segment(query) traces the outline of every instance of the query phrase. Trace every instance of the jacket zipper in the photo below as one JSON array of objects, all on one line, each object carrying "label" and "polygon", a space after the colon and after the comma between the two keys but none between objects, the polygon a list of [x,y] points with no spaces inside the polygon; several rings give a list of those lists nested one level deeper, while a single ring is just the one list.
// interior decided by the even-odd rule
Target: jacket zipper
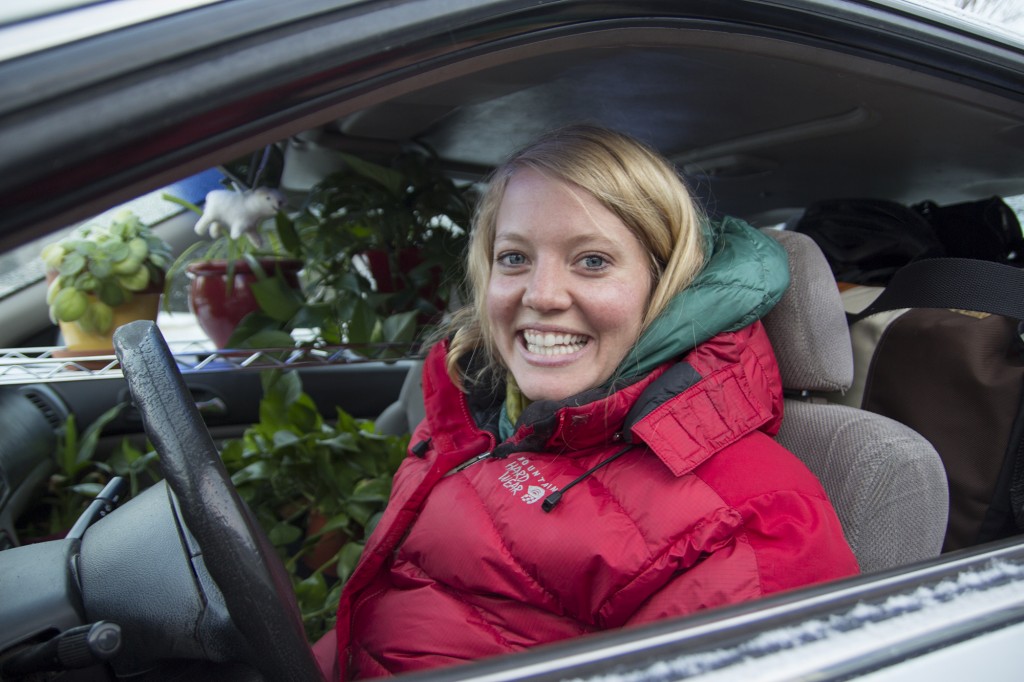
[{"label": "jacket zipper", "polygon": [[462,471],[472,465],[492,456],[492,451],[488,451],[476,456],[475,456],[464,462],[458,465],[445,474],[445,477],[449,476]]}]

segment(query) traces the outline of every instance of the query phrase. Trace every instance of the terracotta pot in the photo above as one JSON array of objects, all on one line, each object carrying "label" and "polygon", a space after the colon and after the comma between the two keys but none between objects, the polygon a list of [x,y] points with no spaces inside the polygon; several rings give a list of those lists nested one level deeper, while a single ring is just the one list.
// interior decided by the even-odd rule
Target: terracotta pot
[{"label": "terracotta pot", "polygon": [[[348,535],[338,529],[326,533],[317,540],[311,550],[302,557],[305,566],[310,570],[316,570],[335,556],[349,540]],[[306,532],[308,536],[314,535],[321,530],[328,520],[322,513],[316,510],[311,510],[308,516]],[[326,577],[334,578],[338,577],[336,566],[332,565],[324,568],[323,573]]]},{"label": "terracotta pot", "polygon": [[[200,326],[217,347],[223,349],[241,320],[250,313],[258,311],[259,306],[249,286],[257,277],[247,261],[235,261],[231,283],[228,288],[229,261],[223,260],[208,260],[190,264],[186,269],[189,279],[189,305]],[[300,259],[259,259],[259,264],[268,275],[279,269],[287,284],[298,290],[300,286],[298,276],[303,264]]]}]

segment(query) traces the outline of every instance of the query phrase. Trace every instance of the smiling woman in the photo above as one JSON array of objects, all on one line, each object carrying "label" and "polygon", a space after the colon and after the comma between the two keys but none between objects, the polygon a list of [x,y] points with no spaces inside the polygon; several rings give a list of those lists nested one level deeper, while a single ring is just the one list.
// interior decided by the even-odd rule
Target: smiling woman
[{"label": "smiling woman", "polygon": [[[758,318],[774,306],[789,282],[785,255],[773,240],[736,219],[713,225],[700,216],[668,164],[637,141],[602,128],[574,126],[557,130],[525,148],[495,171],[478,212],[468,259],[475,300],[454,318],[451,339],[436,344],[423,365],[426,418],[414,432],[412,453],[397,474],[388,506],[340,600],[337,634],[343,676],[359,678],[412,671],[516,651],[593,632],[650,622],[854,574],[858,569],[833,509],[814,475],[771,438],[781,420],[781,383],[771,348]],[[428,619],[432,628],[404,627]]]},{"label": "smiling woman", "polygon": [[653,284],[648,257],[640,242],[616,216],[585,191],[526,169],[509,181],[497,218],[492,274],[486,290],[488,326],[504,366],[508,368],[524,397],[530,400],[561,400],[605,382],[638,338]]}]

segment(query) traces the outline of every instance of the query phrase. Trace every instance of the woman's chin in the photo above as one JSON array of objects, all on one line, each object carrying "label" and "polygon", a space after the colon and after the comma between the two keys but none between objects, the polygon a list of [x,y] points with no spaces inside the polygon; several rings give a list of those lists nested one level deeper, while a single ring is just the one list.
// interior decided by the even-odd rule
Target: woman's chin
[{"label": "woman's chin", "polygon": [[584,391],[591,387],[589,382],[577,372],[562,371],[552,368],[544,368],[527,372],[522,375],[515,374],[516,382],[522,394],[532,401],[545,400],[551,400],[560,401]]}]

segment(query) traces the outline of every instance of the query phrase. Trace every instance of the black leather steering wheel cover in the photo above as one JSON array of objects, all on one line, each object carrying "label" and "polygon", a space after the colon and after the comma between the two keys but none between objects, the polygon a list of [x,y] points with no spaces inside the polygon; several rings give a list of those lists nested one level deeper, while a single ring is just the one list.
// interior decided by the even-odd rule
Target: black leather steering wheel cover
[{"label": "black leather steering wheel cover", "polygon": [[323,678],[304,633],[300,615],[287,574],[263,532],[247,512],[228,475],[214,443],[159,329],[152,321],[136,321],[120,327],[114,334],[114,347],[135,404],[141,415],[146,432],[159,454],[162,473],[178,499],[185,523],[201,549],[206,567],[220,590],[233,621],[249,642],[257,660],[248,661],[269,680],[306,682]]}]

